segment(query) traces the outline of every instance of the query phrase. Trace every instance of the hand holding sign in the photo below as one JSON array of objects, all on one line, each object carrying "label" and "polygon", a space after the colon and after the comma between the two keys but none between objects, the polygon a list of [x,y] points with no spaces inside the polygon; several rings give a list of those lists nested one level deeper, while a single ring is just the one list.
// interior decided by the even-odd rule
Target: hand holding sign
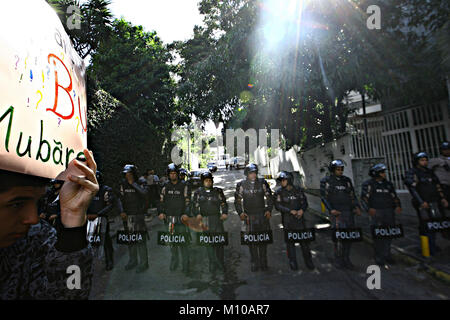
[{"label": "hand holding sign", "polygon": [[91,152],[86,149],[83,151],[86,158],[86,165],[83,164],[76,160],[71,161],[67,169],[56,178],[59,180],[66,180],[61,189],[60,194],[61,217],[61,221],[65,228],[70,228],[79,227],[84,225],[86,221],[86,215],[87,209],[92,199],[99,190],[99,186],[95,174],[97,167]]}]

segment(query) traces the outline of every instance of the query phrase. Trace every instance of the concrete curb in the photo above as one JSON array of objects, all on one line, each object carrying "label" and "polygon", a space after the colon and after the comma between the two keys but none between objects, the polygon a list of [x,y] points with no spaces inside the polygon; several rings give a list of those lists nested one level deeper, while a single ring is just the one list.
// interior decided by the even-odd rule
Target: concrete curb
[{"label": "concrete curb", "polygon": [[[407,252],[403,249],[397,246],[393,245],[391,247],[397,252],[393,254],[404,263],[415,266],[419,265],[421,269],[422,269],[437,279],[446,283],[450,285],[450,274],[445,271],[439,269],[429,265],[426,260],[419,259],[415,256]],[[325,220],[330,221],[330,218],[324,215],[318,211],[310,208],[308,210],[312,212],[312,213],[320,218]],[[363,236],[363,240],[368,243],[373,245],[373,241],[369,234],[364,232]]]}]

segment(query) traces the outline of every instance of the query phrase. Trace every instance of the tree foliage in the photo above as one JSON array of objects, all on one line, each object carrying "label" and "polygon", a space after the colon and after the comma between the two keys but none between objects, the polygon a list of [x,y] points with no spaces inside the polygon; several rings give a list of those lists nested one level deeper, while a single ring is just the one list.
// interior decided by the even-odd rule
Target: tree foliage
[{"label": "tree foliage", "polygon": [[[179,88],[180,103],[189,106],[189,110],[200,117],[226,121],[226,127],[281,129],[289,147],[295,144],[305,147],[329,141],[345,132],[349,110],[342,103],[343,97],[352,89],[389,103],[394,102],[398,105],[428,101],[442,96],[443,81],[441,76],[434,73],[442,64],[426,63],[436,52],[422,43],[412,28],[421,20],[417,11],[405,11],[404,6],[416,4],[416,0],[388,1],[384,0],[338,1],[333,0],[309,1],[297,1],[296,6],[280,11],[285,3],[279,2],[248,0],[202,0],[199,5],[199,10],[204,16],[205,27],[196,27],[193,39],[177,45],[184,62],[180,67],[181,80]],[[367,28],[367,6],[376,4],[382,9],[382,30],[371,30]],[[427,16],[443,8],[443,1],[428,1],[420,14]],[[438,18],[433,17],[425,21],[425,28],[440,31],[447,11]],[[426,39],[432,45],[434,37],[431,32]],[[441,48],[449,42],[441,42]],[[443,58],[434,61],[447,61]]]},{"label": "tree foliage", "polygon": [[[90,0],[81,4],[79,0],[46,0],[55,10],[57,13],[78,54],[84,59],[96,50],[102,38],[107,37],[110,30],[110,26],[112,21],[112,14],[108,7],[112,1],[108,0]],[[69,24],[67,22],[72,18],[78,18],[80,23],[80,28],[69,28]],[[79,9],[80,14],[78,15],[76,11],[68,9],[70,6],[74,6]]]}]

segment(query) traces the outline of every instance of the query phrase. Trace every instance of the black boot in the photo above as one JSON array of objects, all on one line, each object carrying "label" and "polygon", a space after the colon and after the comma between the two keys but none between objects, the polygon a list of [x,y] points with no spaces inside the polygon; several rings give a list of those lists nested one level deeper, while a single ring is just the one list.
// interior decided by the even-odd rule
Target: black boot
[{"label": "black boot", "polygon": [[136,267],[137,266],[137,262],[136,261],[132,262],[134,261],[130,261],[125,267],[125,270],[128,271]]},{"label": "black boot", "polygon": [[105,270],[108,271],[112,270],[113,268],[113,253],[112,240],[109,234],[109,228],[108,226],[107,232],[105,238],[104,252],[105,256]]},{"label": "black boot", "polygon": [[125,270],[128,271],[136,267],[137,265],[137,245],[135,244],[133,244],[128,246],[130,259],[128,263],[125,267]]},{"label": "black boot", "polygon": [[249,247],[251,258],[251,271],[254,272],[258,271],[260,266],[259,265],[259,261],[258,250],[256,246],[254,245],[250,245]]},{"label": "black boot", "polygon": [[342,269],[346,266],[344,264],[343,257],[342,242],[339,241],[334,244],[334,259],[335,257],[334,266],[338,269]]},{"label": "black boot", "polygon": [[313,270],[315,269],[315,267],[312,261],[312,255],[309,248],[308,243],[307,245],[306,243],[301,245],[302,252],[305,263],[308,269]]},{"label": "black boot", "polygon": [[262,271],[266,271],[268,270],[267,253],[267,245],[260,245],[258,249],[259,251],[259,258],[261,269]]},{"label": "black boot", "polygon": [[350,260],[350,253],[351,243],[344,243],[343,248],[343,260],[345,268],[349,270],[353,270],[357,269],[355,267]]},{"label": "black boot", "polygon": [[138,266],[136,270],[136,273],[141,273],[148,269],[149,267],[149,265],[147,264],[142,264]]},{"label": "black boot", "polygon": [[293,260],[289,260],[289,265],[291,269],[291,270],[295,271],[298,270],[298,266],[297,261]]},{"label": "black boot", "polygon": [[182,262],[182,272],[186,275],[188,275],[190,271],[189,261],[188,248],[186,247],[181,247],[180,250],[181,250]]},{"label": "black boot", "polygon": [[140,273],[143,272],[148,269],[149,265],[148,264],[148,255],[146,243],[146,240],[145,240],[141,243],[137,244],[140,261],[140,265],[138,267],[136,271],[136,273]]},{"label": "black boot", "polygon": [[172,247],[174,248],[171,248],[171,258],[170,267],[170,271],[174,271],[178,268],[179,262],[178,255],[178,251],[176,247]]}]

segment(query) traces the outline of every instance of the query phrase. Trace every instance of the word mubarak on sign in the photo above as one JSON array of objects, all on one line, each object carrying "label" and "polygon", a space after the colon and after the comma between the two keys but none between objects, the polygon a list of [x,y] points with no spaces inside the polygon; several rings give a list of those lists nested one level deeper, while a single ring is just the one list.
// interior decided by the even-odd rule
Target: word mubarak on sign
[{"label": "word mubarak on sign", "polygon": [[372,236],[375,239],[389,239],[400,238],[404,236],[403,229],[402,225],[398,224],[400,225],[388,226],[371,226],[371,230]]},{"label": "word mubarak on sign", "polygon": [[196,233],[197,240],[197,244],[204,246],[224,246],[228,245],[228,233],[226,232],[203,232],[201,233]]},{"label": "word mubarak on sign", "polygon": [[266,244],[270,244],[273,243],[273,238],[272,231],[270,230],[265,230],[267,231],[251,232],[242,232],[241,230],[241,245]]},{"label": "word mubarak on sign", "polygon": [[285,240],[287,242],[297,243],[305,241],[314,241],[315,239],[315,231],[314,227],[309,229],[295,230],[284,230]]},{"label": "word mubarak on sign", "polygon": [[122,230],[118,230],[120,231],[117,231],[117,244],[121,244],[128,245],[135,244],[143,242],[146,236],[146,232],[144,231],[138,231],[130,232]]},{"label": "word mubarak on sign", "polygon": [[173,245],[178,246],[189,245],[191,241],[191,239],[190,234],[186,232],[187,233],[167,232],[160,231],[158,232],[157,241],[158,245]]},{"label": "word mubarak on sign", "polygon": [[360,228],[340,228],[338,229],[332,229],[332,239],[334,242],[341,241],[349,241],[354,242],[363,240],[362,235],[362,229]]}]

